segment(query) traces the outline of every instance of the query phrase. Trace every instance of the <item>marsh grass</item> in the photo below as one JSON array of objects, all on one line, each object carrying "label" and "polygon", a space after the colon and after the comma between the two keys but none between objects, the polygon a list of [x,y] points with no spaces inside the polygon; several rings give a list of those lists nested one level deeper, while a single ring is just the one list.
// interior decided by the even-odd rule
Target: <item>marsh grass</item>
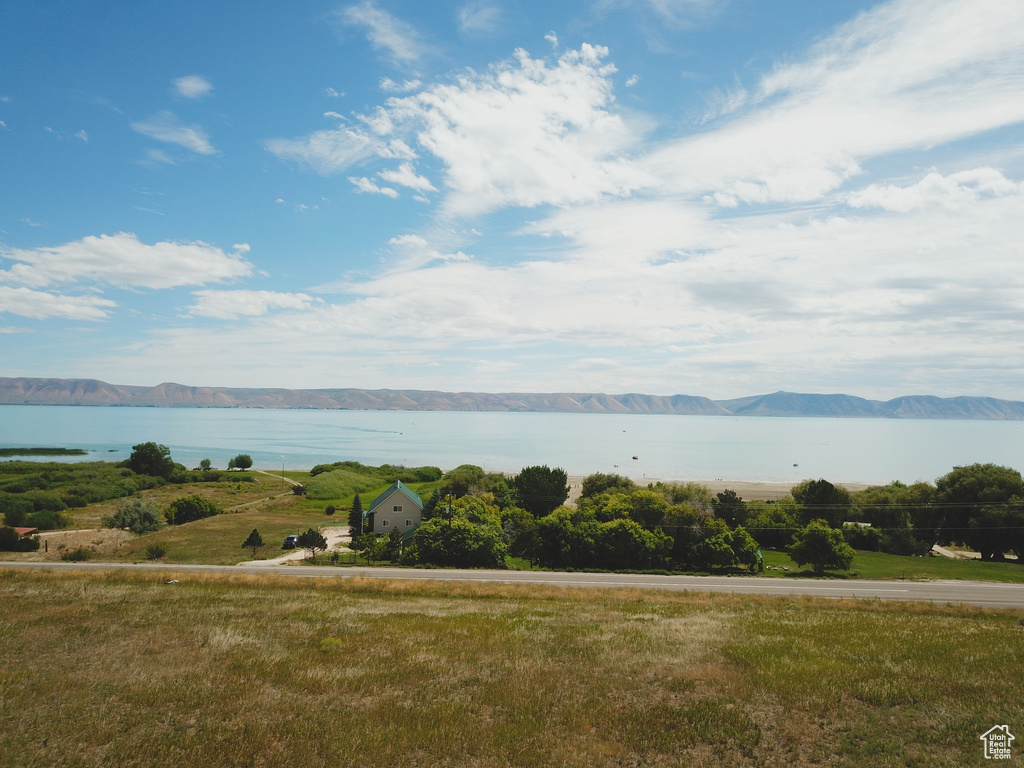
[{"label": "marsh grass", "polygon": [[979,734],[994,724],[1022,722],[1019,682],[1024,634],[1018,613],[865,601],[786,600],[475,584],[303,579],[257,576],[18,572],[0,569],[0,729],[0,765],[293,766],[458,766],[963,765],[980,761]]}]

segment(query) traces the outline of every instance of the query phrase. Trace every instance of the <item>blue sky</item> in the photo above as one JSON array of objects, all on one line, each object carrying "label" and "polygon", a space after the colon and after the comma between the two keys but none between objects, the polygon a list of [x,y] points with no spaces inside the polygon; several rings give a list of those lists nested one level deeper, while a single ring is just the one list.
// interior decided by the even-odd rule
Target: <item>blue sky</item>
[{"label": "blue sky", "polygon": [[597,0],[554,3],[523,0],[160,3],[7,1],[0,8],[0,376],[93,377],[124,384],[442,389],[452,391],[589,391],[700,394],[722,398],[773,391],[842,392],[880,398],[919,393],[1024,398],[1024,5],[1017,0],[907,0],[887,3],[735,0]]}]

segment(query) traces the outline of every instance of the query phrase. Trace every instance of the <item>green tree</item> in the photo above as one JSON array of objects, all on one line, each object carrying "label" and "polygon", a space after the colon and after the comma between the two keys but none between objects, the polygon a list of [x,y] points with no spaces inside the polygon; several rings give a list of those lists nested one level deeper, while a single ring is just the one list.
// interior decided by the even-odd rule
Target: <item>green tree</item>
[{"label": "green tree", "polygon": [[103,517],[101,521],[104,528],[123,529],[136,534],[143,534],[153,532],[160,529],[164,524],[156,504],[153,500],[137,497],[123,500],[118,504],[117,511],[112,515]]},{"label": "green tree", "polygon": [[363,531],[363,507],[361,502],[360,495],[356,493],[350,508],[348,520],[350,538],[354,540],[358,536],[362,535]]},{"label": "green tree", "polygon": [[841,530],[833,528],[824,520],[814,520],[795,535],[793,543],[789,548],[790,557],[800,566],[810,564],[817,575],[822,575],[827,568],[845,570],[850,566],[855,554],[853,549],[845,540]]},{"label": "green tree", "polygon": [[403,564],[428,564],[446,567],[469,568],[505,568],[506,545],[499,530],[492,526],[476,524],[462,517],[454,516],[449,520],[437,515],[417,528],[403,558]]},{"label": "green tree", "polygon": [[205,471],[211,469],[212,464],[210,458],[203,458],[200,463],[200,468]]},{"label": "green tree", "polygon": [[549,514],[564,503],[569,493],[567,472],[560,468],[552,469],[545,465],[526,467],[512,479],[512,486],[516,492],[519,506],[529,511],[538,518]]},{"label": "green tree", "polygon": [[791,494],[799,506],[798,522],[803,526],[814,520],[823,519],[833,528],[839,528],[845,520],[849,520],[852,503],[851,494],[843,488],[836,486],[824,479],[807,480],[792,488]]},{"label": "green tree", "polygon": [[943,543],[962,542],[980,552],[983,560],[1002,559],[1004,551],[1010,546],[1003,530],[1003,536],[990,535],[991,531],[1005,528],[994,508],[1008,504],[1013,497],[1024,497],[1024,480],[1018,470],[989,463],[958,467],[936,481],[936,501],[943,512],[939,535]]},{"label": "green tree", "polygon": [[253,461],[250,455],[246,454],[239,454],[230,461],[229,468],[236,468],[241,470],[245,470],[251,468],[253,464]]},{"label": "green tree", "polygon": [[730,489],[717,493],[712,502],[715,515],[727,523],[732,528],[746,524],[747,518],[747,508],[742,498],[734,491]]},{"label": "green tree", "polygon": [[537,562],[547,568],[595,568],[597,539],[600,524],[592,511],[571,509],[566,507],[561,507],[537,521]]},{"label": "green tree", "polygon": [[170,455],[170,450],[164,445],[151,442],[147,442],[133,446],[131,454],[125,465],[135,473],[168,479],[174,471],[175,465]]},{"label": "green tree", "polygon": [[611,570],[624,570],[665,568],[672,545],[672,540],[660,528],[654,531],[648,530],[635,520],[619,519],[598,525],[594,541],[594,566]]},{"label": "green tree", "polygon": [[660,495],[653,491],[645,489],[639,489],[633,491],[629,496],[630,511],[628,517],[649,530],[653,530],[660,525],[669,508],[668,502]]},{"label": "green tree", "polygon": [[310,527],[305,533],[299,535],[298,542],[299,546],[309,552],[311,560],[316,563],[316,556],[319,551],[325,551],[328,545],[324,536],[318,531]]},{"label": "green tree", "polygon": [[213,503],[197,495],[192,495],[172,501],[164,515],[167,522],[172,525],[179,525],[216,515],[221,514],[221,510]]},{"label": "green tree", "polygon": [[501,511],[502,534],[510,555],[528,559],[531,565],[535,562],[537,542],[537,519],[527,511],[518,507],[509,507]]},{"label": "green tree", "polygon": [[265,546],[264,542],[257,529],[254,528],[242,545],[242,548],[252,548],[253,554],[253,559],[256,559],[256,550]]},{"label": "green tree", "polygon": [[615,474],[594,473],[588,476],[583,480],[581,494],[581,498],[590,498],[607,492],[616,490],[628,492],[636,488],[636,484],[630,478]]},{"label": "green tree", "polygon": [[726,531],[704,539],[693,548],[698,563],[709,569],[717,567],[724,568],[736,565],[737,557],[732,547],[730,533]]},{"label": "green tree", "polygon": [[480,466],[466,464],[455,468],[444,475],[439,488],[442,495],[450,494],[457,498],[467,495],[479,488],[484,482],[486,474]]},{"label": "green tree", "polygon": [[385,543],[383,553],[383,559],[389,560],[393,563],[397,563],[400,559],[403,552],[403,532],[395,527],[384,539]]},{"label": "green tree", "polygon": [[729,539],[730,545],[736,557],[736,562],[747,565],[749,570],[754,570],[757,562],[757,553],[759,549],[758,542],[746,531],[744,527],[740,526],[730,532]]},{"label": "green tree", "polygon": [[796,503],[789,498],[771,502],[756,500],[747,502],[748,519],[745,528],[764,547],[779,549],[787,547],[798,528]]}]

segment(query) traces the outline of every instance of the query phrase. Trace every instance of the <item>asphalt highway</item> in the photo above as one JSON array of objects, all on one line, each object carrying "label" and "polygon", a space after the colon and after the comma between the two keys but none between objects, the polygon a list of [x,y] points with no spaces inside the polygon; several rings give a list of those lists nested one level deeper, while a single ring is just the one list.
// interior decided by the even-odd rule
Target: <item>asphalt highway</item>
[{"label": "asphalt highway", "polygon": [[234,566],[106,563],[24,562],[0,562],[0,568],[41,568],[67,570],[107,571],[111,570],[152,571],[178,576],[191,573],[258,574],[276,573],[285,576],[312,578],[372,578],[406,580],[514,583],[551,585],[569,588],[622,588],[762,595],[874,599],[944,603],[961,603],[984,607],[1024,609],[1024,585],[951,580],[909,581],[838,580],[798,578],[636,575],[632,574],[481,570],[376,568],[284,565],[274,568],[242,564]]}]

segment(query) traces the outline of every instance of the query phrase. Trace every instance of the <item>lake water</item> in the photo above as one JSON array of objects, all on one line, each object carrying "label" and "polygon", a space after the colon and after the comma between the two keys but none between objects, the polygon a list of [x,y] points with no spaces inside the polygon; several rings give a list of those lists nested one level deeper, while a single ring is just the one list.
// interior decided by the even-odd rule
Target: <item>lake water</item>
[{"label": "lake water", "polygon": [[581,414],[203,409],[0,405],[0,447],[61,447],[86,449],[90,454],[77,460],[123,460],[134,444],[151,441],[169,446],[174,460],[192,468],[204,457],[221,469],[237,453],[251,454],[258,469],[307,469],[321,463],[352,459],[367,464],[434,465],[446,470],[469,462],[490,471],[515,471],[538,463],[565,468],[571,476],[613,471],[635,478],[792,482],[821,477],[840,483],[934,480],[959,465],[988,461],[1024,470],[1024,422]]}]

